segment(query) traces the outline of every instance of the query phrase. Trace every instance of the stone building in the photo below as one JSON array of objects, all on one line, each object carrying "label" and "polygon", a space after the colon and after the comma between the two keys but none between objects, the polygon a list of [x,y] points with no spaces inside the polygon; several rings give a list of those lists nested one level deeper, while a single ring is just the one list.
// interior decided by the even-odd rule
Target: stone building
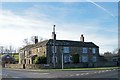
[{"label": "stone building", "polygon": [[[47,58],[47,63],[50,67],[55,68],[61,68],[64,64],[64,68],[66,65],[66,69],[68,65],[73,65],[68,67],[73,67],[77,65],[79,65],[76,67],[93,67],[97,66],[97,64],[99,60],[99,47],[92,42],[85,42],[84,40],[84,36],[82,35],[81,34],[80,41],[63,40],[56,40],[55,27],[55,25],[52,33],[52,37],[53,39],[46,40],[41,42],[37,42],[34,44],[23,47],[25,48],[20,49],[19,56],[19,63],[22,64],[33,64],[33,60],[32,60],[36,55],[39,56],[46,56]],[[80,60],[76,63],[74,63],[73,55],[77,55],[78,56],[78,60]]]}]

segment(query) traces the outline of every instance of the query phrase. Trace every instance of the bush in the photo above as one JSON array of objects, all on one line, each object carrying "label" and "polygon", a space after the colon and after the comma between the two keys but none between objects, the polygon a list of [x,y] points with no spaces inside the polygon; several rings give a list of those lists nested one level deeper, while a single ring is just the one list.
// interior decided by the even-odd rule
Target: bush
[{"label": "bush", "polygon": [[34,60],[33,61],[34,64],[46,64],[47,62],[47,58],[44,56],[36,56]]}]

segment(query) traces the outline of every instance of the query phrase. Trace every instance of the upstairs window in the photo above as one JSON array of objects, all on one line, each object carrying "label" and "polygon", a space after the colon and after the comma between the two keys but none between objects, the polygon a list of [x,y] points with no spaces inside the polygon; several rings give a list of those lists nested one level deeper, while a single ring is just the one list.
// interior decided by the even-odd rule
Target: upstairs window
[{"label": "upstairs window", "polygon": [[96,52],[96,48],[92,48],[92,53],[95,54]]},{"label": "upstairs window", "polygon": [[69,52],[69,47],[64,47],[63,52],[65,53],[69,53],[70,51]]},{"label": "upstairs window", "polygon": [[83,53],[87,53],[88,48],[87,50],[87,48],[83,48],[82,51]]}]

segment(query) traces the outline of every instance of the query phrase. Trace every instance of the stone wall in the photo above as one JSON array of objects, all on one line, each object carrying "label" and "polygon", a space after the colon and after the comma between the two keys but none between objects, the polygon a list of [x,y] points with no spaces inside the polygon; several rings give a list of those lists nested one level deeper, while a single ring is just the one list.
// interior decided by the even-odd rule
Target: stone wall
[{"label": "stone wall", "polygon": [[[53,68],[53,66],[48,64],[5,64],[5,68],[9,68],[20,69],[46,69]],[[107,63],[101,62],[96,63],[92,64],[92,66],[88,65],[90,64],[84,63],[78,63],[74,64],[74,63],[69,64],[68,62],[68,64],[64,64],[64,68],[83,68],[87,67],[85,68],[90,67],[111,67],[109,66],[113,67],[111,66],[117,66],[117,63],[105,62]],[[58,67],[56,68],[63,68],[60,66]]]},{"label": "stone wall", "polygon": [[52,68],[47,64],[5,64],[5,68],[9,68],[20,69],[43,69]]},{"label": "stone wall", "polygon": [[47,64],[25,64],[25,68],[28,69],[47,69],[51,67]]},{"label": "stone wall", "polygon": [[115,62],[98,62],[97,65],[97,67],[110,67],[117,66],[117,63]]},{"label": "stone wall", "polygon": [[5,64],[5,68],[10,68],[19,69],[23,69],[24,68],[24,64]]},{"label": "stone wall", "polygon": [[76,68],[85,67],[83,65],[79,64],[64,64],[64,68]]}]

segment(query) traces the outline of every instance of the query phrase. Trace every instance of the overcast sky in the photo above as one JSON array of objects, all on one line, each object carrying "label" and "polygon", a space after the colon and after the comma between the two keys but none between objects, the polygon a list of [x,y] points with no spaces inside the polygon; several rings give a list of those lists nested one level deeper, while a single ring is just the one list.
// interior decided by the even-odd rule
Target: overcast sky
[{"label": "overcast sky", "polygon": [[0,39],[0,46],[6,45],[12,45],[16,47],[20,47],[24,44],[22,39],[29,38],[32,36],[37,36],[42,37],[45,39],[51,39],[51,34],[54,23],[56,25],[56,29],[57,39],[64,40],[72,40],[79,41],[80,39],[80,35],[84,33],[85,41],[86,42],[93,42],[100,47],[100,53],[103,53],[107,51],[111,51],[111,52],[118,47],[118,19],[118,3],[116,2],[94,2],[90,0],[86,0],[90,2],[2,2],[2,7],[0,11],[0,21],[0,34],[1,38]]}]

